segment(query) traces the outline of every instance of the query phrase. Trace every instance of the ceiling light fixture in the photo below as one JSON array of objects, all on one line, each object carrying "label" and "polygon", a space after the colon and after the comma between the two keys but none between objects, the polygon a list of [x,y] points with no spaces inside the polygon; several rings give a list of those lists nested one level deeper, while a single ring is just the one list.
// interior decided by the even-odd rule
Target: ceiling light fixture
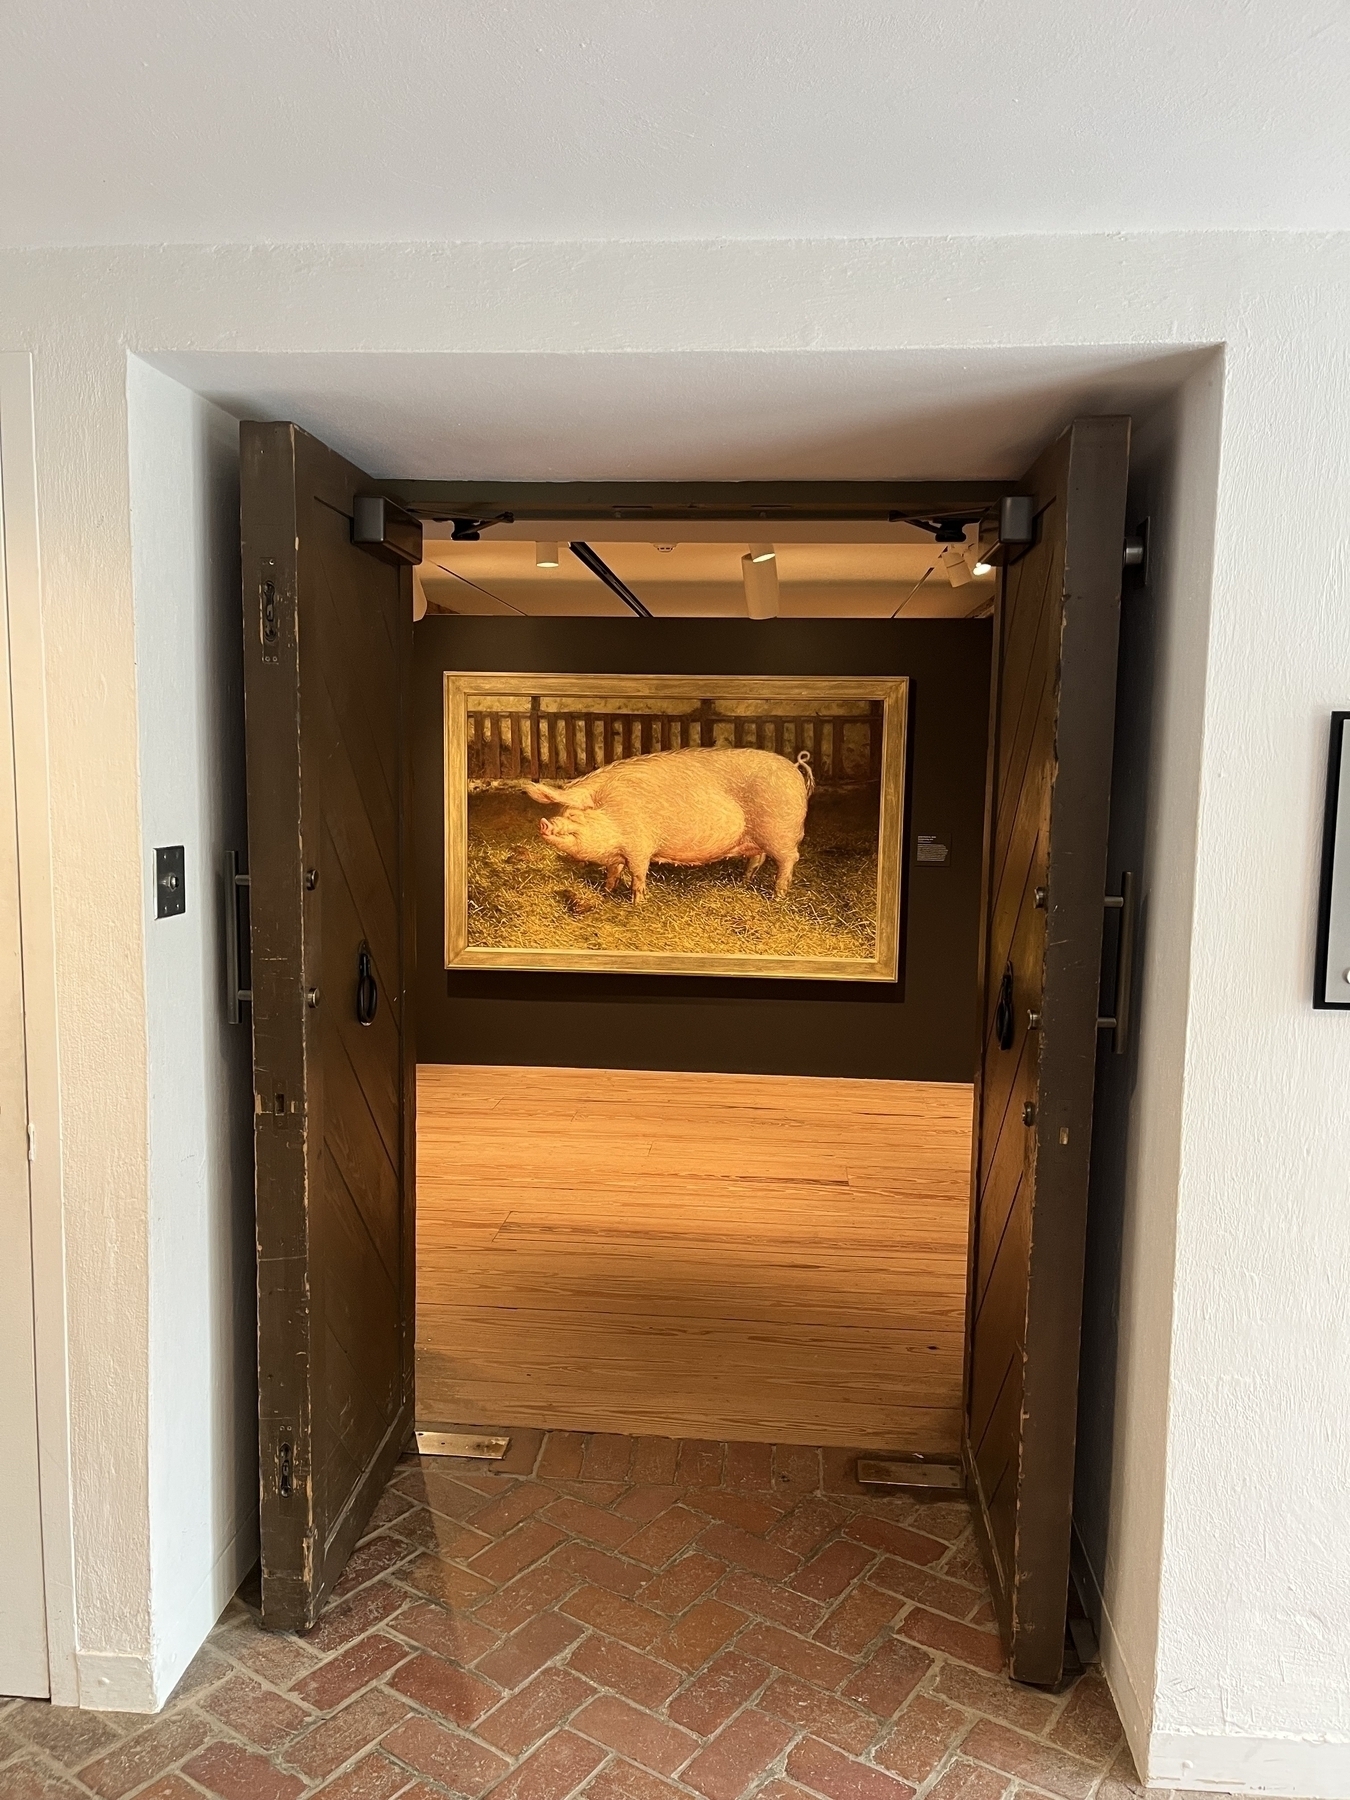
[{"label": "ceiling light fixture", "polygon": [[972,573],[964,548],[959,548],[954,544],[949,544],[941,553],[939,560],[944,568],[951,586],[956,588],[969,584],[973,578]]},{"label": "ceiling light fixture", "polygon": [[659,552],[665,554],[671,553],[676,546],[673,544],[655,544],[653,547]]},{"label": "ceiling light fixture", "polygon": [[559,567],[559,551],[557,542],[538,542],[535,546],[536,553],[535,560],[536,567],[542,569],[553,569]]},{"label": "ceiling light fixture", "polygon": [[776,552],[773,544],[750,544],[748,548],[750,561],[757,565],[769,563],[775,560]]},{"label": "ceiling light fixture", "polygon": [[750,619],[761,620],[777,617],[779,610],[779,583],[776,563],[772,558],[759,562],[754,561],[753,554],[746,554],[741,558],[747,611]]}]

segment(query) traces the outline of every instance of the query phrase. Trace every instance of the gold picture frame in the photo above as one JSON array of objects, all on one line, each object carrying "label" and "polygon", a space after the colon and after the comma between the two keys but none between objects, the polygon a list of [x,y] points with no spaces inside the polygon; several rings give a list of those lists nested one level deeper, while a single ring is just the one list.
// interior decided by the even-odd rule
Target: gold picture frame
[{"label": "gold picture frame", "polygon": [[[560,971],[892,982],[898,977],[908,703],[907,677],[657,676],[446,672],[444,684],[445,962],[448,969]],[[615,849],[614,817],[629,818],[654,793],[675,856]],[[743,758],[642,764],[616,776],[612,771],[669,750],[766,750],[796,772],[791,783],[775,764]],[[772,831],[787,848],[777,862],[756,839]],[[807,792],[803,826],[795,823],[797,781]],[[740,806],[740,838],[726,822]]]}]

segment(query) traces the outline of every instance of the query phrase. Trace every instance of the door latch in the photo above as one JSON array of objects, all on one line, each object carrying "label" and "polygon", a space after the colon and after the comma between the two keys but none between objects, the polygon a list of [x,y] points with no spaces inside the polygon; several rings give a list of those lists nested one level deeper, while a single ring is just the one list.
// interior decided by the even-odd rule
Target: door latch
[{"label": "door latch", "polygon": [[261,660],[267,664],[276,664],[279,660],[281,599],[274,573],[264,573],[260,581],[259,594],[259,605]]}]

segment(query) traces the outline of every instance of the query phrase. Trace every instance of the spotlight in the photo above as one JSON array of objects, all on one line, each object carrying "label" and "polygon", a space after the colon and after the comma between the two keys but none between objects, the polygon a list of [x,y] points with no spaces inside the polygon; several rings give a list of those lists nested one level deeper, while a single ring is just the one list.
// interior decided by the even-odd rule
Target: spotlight
[{"label": "spotlight", "polygon": [[536,568],[551,569],[559,567],[559,551],[557,542],[540,542],[535,544],[536,554]]},{"label": "spotlight", "polygon": [[959,548],[954,544],[950,544],[942,551],[939,559],[945,570],[951,586],[956,588],[969,584],[973,578],[970,566],[966,558],[964,548]]},{"label": "spotlight", "polygon": [[757,563],[749,553],[741,558],[748,617],[759,620],[777,617],[779,610],[779,586],[776,564],[772,558]]},{"label": "spotlight", "polygon": [[775,558],[775,547],[771,544],[750,544],[749,549],[749,560],[756,565],[772,562]]},{"label": "spotlight", "polygon": [[993,573],[994,565],[984,560],[980,560],[975,563],[972,571],[975,576],[980,577]]}]

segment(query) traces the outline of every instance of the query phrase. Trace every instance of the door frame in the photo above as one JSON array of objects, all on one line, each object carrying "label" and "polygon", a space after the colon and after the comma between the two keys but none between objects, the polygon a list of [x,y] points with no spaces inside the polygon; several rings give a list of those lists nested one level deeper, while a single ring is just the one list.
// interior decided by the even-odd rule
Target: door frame
[{"label": "door frame", "polygon": [[1013,480],[857,482],[784,480],[663,483],[637,482],[568,482],[544,483],[381,479],[377,489],[427,522],[466,518],[502,523],[501,514],[510,514],[515,522],[568,520],[638,524],[647,521],[701,523],[752,522],[769,528],[776,522],[900,522],[903,517],[958,510],[995,510],[1003,497],[1020,491]]},{"label": "door frame", "polygon": [[4,598],[11,675],[9,703],[12,732],[17,833],[28,1120],[31,1132],[29,1174],[38,1437],[38,1469],[50,1700],[58,1705],[79,1705],[68,1383],[67,1311],[49,767],[39,545],[35,418],[31,354],[23,351],[0,353],[0,518],[3,522]]}]

